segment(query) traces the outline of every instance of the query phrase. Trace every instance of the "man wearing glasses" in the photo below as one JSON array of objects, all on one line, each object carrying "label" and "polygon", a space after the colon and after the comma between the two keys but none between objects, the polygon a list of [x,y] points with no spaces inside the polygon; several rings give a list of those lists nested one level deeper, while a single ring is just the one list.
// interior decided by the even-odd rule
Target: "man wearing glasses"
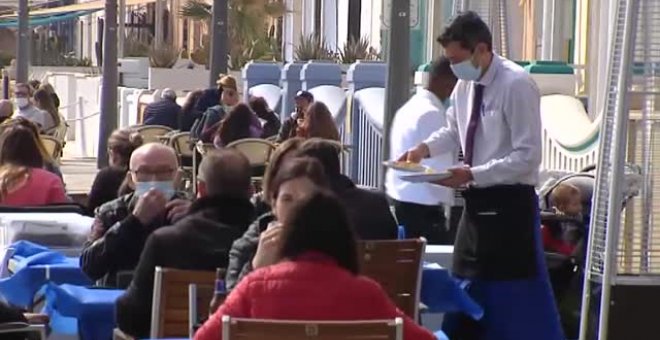
[{"label": "man wearing glasses", "polygon": [[[163,226],[170,225],[186,213],[191,202],[181,198],[184,196],[174,190],[178,175],[178,160],[173,149],[164,145],[153,143],[144,145],[134,151],[130,161],[130,168],[127,178],[130,187],[134,189],[134,192],[102,205],[96,211],[91,233],[82,253],[81,260],[81,268],[93,280],[103,279],[102,285],[122,287],[125,281],[118,274],[132,271],[137,264],[146,239],[152,231]],[[130,283],[130,277],[124,278]]]}]

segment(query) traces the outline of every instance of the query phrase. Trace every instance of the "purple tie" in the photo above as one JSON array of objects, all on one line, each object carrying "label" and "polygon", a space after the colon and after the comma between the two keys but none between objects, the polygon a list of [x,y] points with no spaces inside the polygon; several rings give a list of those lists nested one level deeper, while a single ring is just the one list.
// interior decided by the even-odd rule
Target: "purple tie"
[{"label": "purple tie", "polygon": [[481,110],[483,99],[483,95],[484,85],[474,83],[473,101],[472,110],[468,126],[466,137],[464,155],[465,153],[464,162],[467,166],[472,166],[473,158],[474,140],[477,128],[478,127],[481,114]]}]

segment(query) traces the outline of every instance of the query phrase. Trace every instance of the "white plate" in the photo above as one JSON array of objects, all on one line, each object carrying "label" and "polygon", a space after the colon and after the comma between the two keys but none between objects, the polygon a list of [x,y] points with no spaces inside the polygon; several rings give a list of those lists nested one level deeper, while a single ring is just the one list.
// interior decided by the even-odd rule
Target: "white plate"
[{"label": "white plate", "polygon": [[415,183],[419,183],[434,182],[442,180],[451,177],[451,172],[440,172],[438,173],[431,173],[419,174],[407,175],[399,176],[402,180]]},{"label": "white plate", "polygon": [[383,165],[389,168],[396,170],[407,172],[421,173],[426,172],[429,168],[421,164],[416,163],[412,163],[392,161],[383,162]]}]

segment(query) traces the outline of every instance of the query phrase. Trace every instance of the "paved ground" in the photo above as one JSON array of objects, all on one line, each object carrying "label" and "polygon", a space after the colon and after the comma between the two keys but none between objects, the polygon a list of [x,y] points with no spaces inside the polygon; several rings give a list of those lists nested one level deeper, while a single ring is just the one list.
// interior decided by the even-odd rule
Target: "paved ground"
[{"label": "paved ground", "polygon": [[96,158],[76,158],[71,156],[70,148],[75,147],[75,142],[67,142],[61,164],[61,168],[66,186],[67,192],[70,194],[75,194],[88,193],[90,189],[97,172],[96,163]]}]

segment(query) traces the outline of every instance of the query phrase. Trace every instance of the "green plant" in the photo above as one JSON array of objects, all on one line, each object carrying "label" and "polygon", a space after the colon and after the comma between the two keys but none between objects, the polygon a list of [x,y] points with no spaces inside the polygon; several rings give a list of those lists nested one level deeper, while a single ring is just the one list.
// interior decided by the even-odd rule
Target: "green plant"
[{"label": "green plant", "polygon": [[149,57],[150,51],[150,46],[148,42],[137,38],[135,38],[129,35],[126,39],[124,43],[124,56],[129,57]]},{"label": "green plant", "polygon": [[[273,34],[270,34],[272,27],[269,23],[269,18],[278,18],[286,13],[286,6],[282,0],[228,0],[228,38],[229,64],[232,69],[239,69],[248,61],[252,59],[280,59],[280,55],[274,55],[281,52],[278,47],[272,45]],[[209,28],[212,15],[211,6],[203,0],[189,0],[180,8],[179,15],[194,20],[204,22]],[[203,43],[200,47],[193,50],[191,57],[197,64],[203,61],[208,62],[209,45]]]},{"label": "green plant", "polygon": [[352,37],[349,40],[339,52],[339,60],[344,64],[351,64],[359,60],[378,60],[378,53],[369,45],[369,41],[367,37],[361,37],[359,40]]},{"label": "green plant", "polygon": [[317,60],[334,60],[335,56],[333,52],[328,47],[324,38],[317,35],[312,34],[307,36],[300,35],[299,43],[295,50],[296,59],[300,61]]},{"label": "green plant", "polygon": [[156,68],[172,68],[178,60],[179,56],[179,50],[168,44],[163,44],[162,46],[156,47],[151,48],[149,55],[150,66]]},{"label": "green plant", "polygon": [[0,67],[4,67],[9,66],[10,63],[12,59],[16,58],[15,57],[14,55],[8,52],[4,51],[0,51]]}]

